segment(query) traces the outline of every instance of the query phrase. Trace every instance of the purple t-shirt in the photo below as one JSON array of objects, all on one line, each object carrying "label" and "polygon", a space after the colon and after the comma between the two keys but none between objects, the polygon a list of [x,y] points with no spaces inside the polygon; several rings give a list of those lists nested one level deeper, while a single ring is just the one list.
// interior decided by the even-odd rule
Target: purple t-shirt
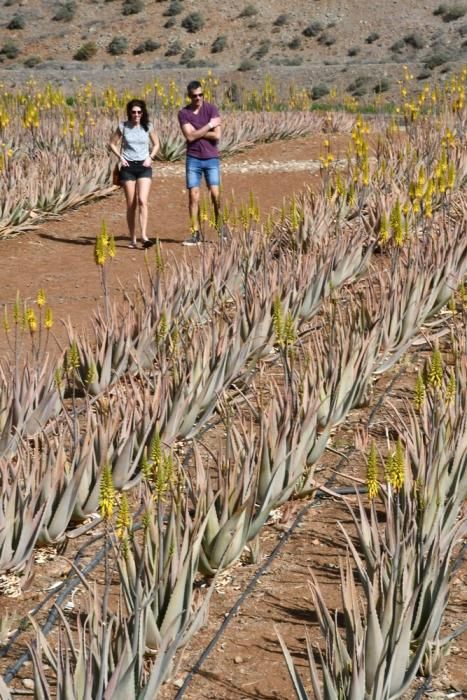
[{"label": "purple t-shirt", "polygon": [[[203,127],[213,118],[220,116],[216,106],[207,102],[203,102],[199,112],[195,114],[190,104],[179,111],[178,116],[180,126],[189,123],[197,130]],[[187,142],[187,155],[202,159],[219,157],[219,151],[217,146],[217,142],[204,138],[200,138],[192,142]]]}]

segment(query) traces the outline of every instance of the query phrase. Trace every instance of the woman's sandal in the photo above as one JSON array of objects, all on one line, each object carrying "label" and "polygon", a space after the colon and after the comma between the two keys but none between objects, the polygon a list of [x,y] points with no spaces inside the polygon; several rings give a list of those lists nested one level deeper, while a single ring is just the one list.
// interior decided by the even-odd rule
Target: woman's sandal
[{"label": "woman's sandal", "polygon": [[143,241],[142,245],[144,249],[147,249],[153,246],[154,244],[154,242],[148,239]]},{"label": "woman's sandal", "polygon": [[138,247],[136,243],[131,242],[128,244],[128,248],[131,249],[137,249]]}]

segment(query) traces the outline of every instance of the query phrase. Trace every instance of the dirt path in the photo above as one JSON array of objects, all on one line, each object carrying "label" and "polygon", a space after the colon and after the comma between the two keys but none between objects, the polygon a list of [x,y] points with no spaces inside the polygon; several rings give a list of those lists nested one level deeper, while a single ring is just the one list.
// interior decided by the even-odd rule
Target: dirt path
[{"label": "dirt path", "polygon": [[[14,239],[0,242],[2,265],[0,292],[0,305],[11,307],[17,293],[29,304],[33,301],[39,288],[44,288],[56,320],[54,331],[59,341],[64,341],[66,336],[63,326],[57,322],[69,318],[76,329],[88,324],[90,315],[101,297],[101,290],[93,256],[93,245],[102,221],[106,222],[117,243],[117,255],[112,265],[109,285],[116,290],[122,285],[131,289],[138,273],[144,270],[144,252],[127,249],[127,233],[123,192],[117,191],[109,197],[91,202]],[[253,193],[259,205],[263,217],[273,209],[281,206],[283,198],[311,184],[318,170],[323,137],[311,137],[291,141],[260,145],[225,161],[223,165],[223,179],[224,199],[234,199],[237,207]],[[184,185],[183,164],[156,164],[149,209],[149,236],[160,239],[165,256],[179,260],[190,259],[201,252],[184,248],[180,244],[188,235],[187,195]],[[339,135],[331,138],[334,150],[342,154],[347,140]],[[0,339],[0,354],[7,349],[3,332]]]}]

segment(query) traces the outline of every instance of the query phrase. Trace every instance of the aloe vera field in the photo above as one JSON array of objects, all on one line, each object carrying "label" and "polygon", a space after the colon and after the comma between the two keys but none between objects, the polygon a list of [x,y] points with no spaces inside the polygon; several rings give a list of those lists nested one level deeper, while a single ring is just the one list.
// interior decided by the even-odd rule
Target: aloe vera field
[{"label": "aloe vera field", "polygon": [[37,83],[0,92],[0,225],[2,326],[0,336],[0,700],[21,698],[87,700],[302,699],[379,700],[467,697],[467,569],[465,558],[467,474],[467,381],[466,70],[418,88],[408,68],[401,68],[398,102],[376,101],[366,113],[352,97],[316,111],[306,90],[294,85],[284,99],[271,77],[236,98],[209,72],[201,81],[206,98],[220,105],[222,116],[222,239],[207,195],[200,202],[204,244],[188,249],[181,246],[189,231],[183,160],[185,147],[175,116],[182,100],[182,85],[154,80],[142,89],[162,143],[149,201],[150,249],[129,250],[123,192],[111,184],[112,161],[105,146],[131,95],[114,87],[81,86],[72,93]]}]

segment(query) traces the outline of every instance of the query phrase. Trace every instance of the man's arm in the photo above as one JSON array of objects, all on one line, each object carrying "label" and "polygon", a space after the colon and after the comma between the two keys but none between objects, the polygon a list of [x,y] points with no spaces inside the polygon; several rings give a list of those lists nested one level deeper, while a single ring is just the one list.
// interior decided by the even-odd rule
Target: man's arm
[{"label": "man's arm", "polygon": [[207,138],[211,140],[218,140],[220,137],[220,131],[221,117],[212,117],[208,123],[199,129],[195,129],[192,124],[188,123],[188,122],[181,125],[182,132],[188,142],[192,142],[202,138]]}]

